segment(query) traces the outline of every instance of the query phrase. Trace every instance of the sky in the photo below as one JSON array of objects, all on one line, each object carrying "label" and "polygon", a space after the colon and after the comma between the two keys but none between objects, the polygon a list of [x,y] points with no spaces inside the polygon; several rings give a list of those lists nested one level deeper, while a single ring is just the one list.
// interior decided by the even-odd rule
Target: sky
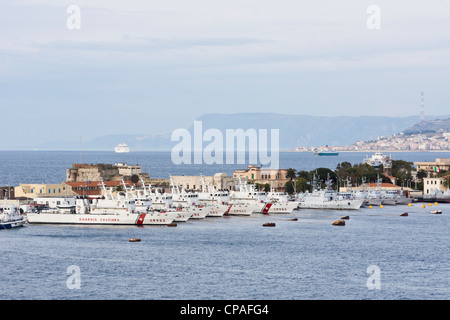
[{"label": "sky", "polygon": [[[22,145],[38,145],[47,141],[89,139],[108,134],[166,134],[177,128],[191,127],[194,119],[206,113],[274,112],[284,114],[303,114],[317,116],[364,115],[399,116],[420,115],[420,92],[425,91],[425,113],[431,115],[449,115],[450,96],[450,0],[415,1],[359,0],[334,1],[330,0],[305,1],[299,0],[169,0],[163,1],[141,0],[16,0],[2,0],[0,4],[0,101],[3,137],[0,142],[0,150]],[[79,17],[67,9],[75,5],[79,10]],[[372,5],[379,9],[379,16],[369,9]],[[368,28],[368,20],[371,27],[376,20],[379,28]]]}]

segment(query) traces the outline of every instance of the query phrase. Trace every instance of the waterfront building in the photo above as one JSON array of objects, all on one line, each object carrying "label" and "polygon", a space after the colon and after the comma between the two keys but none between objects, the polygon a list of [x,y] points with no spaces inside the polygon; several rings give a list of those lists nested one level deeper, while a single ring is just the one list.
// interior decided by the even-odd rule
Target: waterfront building
[{"label": "waterfront building", "polygon": [[148,179],[148,174],[141,172],[141,166],[137,165],[129,165],[125,163],[106,164],[101,163],[97,164],[73,164],[71,168],[67,169],[66,174],[66,182],[75,182],[98,181],[102,180],[105,181],[113,181],[117,180],[119,181],[123,179],[128,180],[133,176],[143,177],[144,179]]},{"label": "waterfront building", "polygon": [[234,171],[233,177],[237,178],[240,177],[248,180],[252,182],[262,184],[262,185],[267,184],[271,185],[276,191],[284,191],[284,185],[290,180],[286,178],[286,176],[288,169],[267,169],[257,166],[253,165],[249,165],[247,169],[239,169]]},{"label": "waterfront building", "polygon": [[124,177],[130,177],[134,175],[136,175],[138,176],[142,174],[140,165],[129,165],[126,163],[115,163],[115,167],[117,167],[119,174],[120,175]]},{"label": "waterfront building", "polygon": [[450,170],[450,158],[436,158],[436,161],[428,162],[414,162],[414,164],[417,168],[417,172],[418,171],[422,170],[428,173],[429,177],[433,177],[437,175],[438,173],[448,171]]},{"label": "waterfront building", "polygon": [[10,199],[15,197],[15,190],[13,186],[1,186],[0,189],[0,199]]},{"label": "waterfront building", "polygon": [[434,177],[424,178],[423,181],[423,191],[424,195],[427,194],[435,194],[436,191],[444,193],[449,187],[450,174],[446,176],[442,177]]},{"label": "waterfront building", "polygon": [[[102,181],[86,181],[88,182],[66,182],[65,184],[69,186],[74,193],[79,196],[95,197],[99,197],[104,196],[103,192]],[[103,181],[104,184],[107,189],[111,188],[116,190],[119,186],[123,187],[122,180],[115,180],[113,181]],[[124,181],[127,187],[130,187],[134,184],[130,181]]]},{"label": "waterfront building", "polygon": [[14,188],[14,193],[16,198],[24,197],[25,198],[32,198],[44,196],[50,196],[54,197],[69,196],[76,195],[76,193],[72,190],[71,186],[63,182],[59,184],[22,184],[22,183],[18,186]]},{"label": "waterfront building", "polygon": [[222,189],[233,190],[236,184],[236,180],[232,177],[228,177],[226,173],[217,173],[212,176],[183,176],[185,175],[177,176],[170,176],[171,179],[174,185],[177,185],[186,189],[199,191],[202,190],[202,184],[209,185],[218,189]]}]

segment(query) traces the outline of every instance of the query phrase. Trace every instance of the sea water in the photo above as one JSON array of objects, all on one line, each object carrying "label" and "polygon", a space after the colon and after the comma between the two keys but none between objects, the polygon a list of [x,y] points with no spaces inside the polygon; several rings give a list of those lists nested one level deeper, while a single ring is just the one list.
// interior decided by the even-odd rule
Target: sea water
[{"label": "sea water", "polygon": [[[151,178],[167,178],[171,175],[213,175],[220,172],[232,177],[234,169],[247,169],[248,163],[242,164],[237,163],[237,159],[232,163],[214,164],[210,165],[204,164],[183,164],[177,165],[172,162],[170,152],[140,152],[118,153],[110,151],[0,151],[0,186],[17,186],[21,183],[39,183],[58,184],[66,180],[66,170],[72,167],[74,163],[96,164],[101,163],[111,164],[118,163],[126,163],[130,165],[140,165],[143,172],[148,173]],[[311,152],[280,152],[280,168],[284,169],[291,168],[310,171],[322,167],[335,170],[338,163],[346,161],[352,164],[358,164],[363,162],[364,158],[373,154],[365,152],[343,152],[336,156],[316,156]],[[412,162],[419,161],[433,161],[437,158],[450,158],[450,152],[394,152],[386,154],[397,160],[403,160]],[[249,156],[244,159],[248,162]]]},{"label": "sea water", "polygon": [[[450,270],[449,229],[450,203],[426,206],[415,202],[411,207],[403,206],[365,207],[355,211],[314,210],[302,209],[290,215],[270,215],[254,214],[250,216],[208,217],[204,219],[177,223],[177,227],[157,226],[90,226],[30,225],[20,228],[0,231],[0,264],[1,268],[0,299],[148,299],[171,300],[185,299],[206,300],[240,299],[251,300],[395,299],[446,300],[450,298]],[[1,174],[2,184],[29,183],[45,177],[47,183],[64,181],[65,173],[60,173],[72,165],[75,155],[68,152],[24,152],[1,152],[2,162]],[[130,158],[129,164],[146,164],[149,173],[158,171],[162,178],[168,174],[177,174],[170,164],[153,164],[160,157],[165,160],[167,155],[154,155],[153,161],[145,160],[144,153],[140,161]],[[95,152],[84,156],[87,162],[109,163],[125,160],[117,155]],[[293,160],[286,159],[279,161],[290,167],[309,170],[309,166],[296,160],[298,154],[288,153]],[[348,214],[345,226],[333,226],[332,222]],[[275,222],[276,227],[262,227],[265,222]],[[442,209],[442,215],[430,214],[433,209]],[[140,238],[141,242],[129,242],[129,238]],[[319,161],[349,161],[344,158]],[[408,211],[406,218],[399,215]],[[434,160],[435,154],[426,159]],[[210,174],[203,167],[203,174]]]},{"label": "sea water", "polygon": [[[429,212],[437,206],[423,208],[418,203],[411,206],[390,206],[360,209],[356,211],[300,210],[291,215],[262,215],[221,217],[177,223],[176,227],[150,226],[146,227],[35,225],[1,231],[0,236],[0,260],[1,266],[0,299],[208,299],[292,300],[303,299],[450,299],[449,232],[450,204],[440,204],[436,207],[444,212],[438,216]],[[71,265],[78,268],[78,288],[71,287]],[[345,215],[350,215],[344,226],[333,226],[332,222]],[[376,289],[372,285],[372,266],[379,269]],[[262,227],[265,222],[275,222],[276,227]],[[130,238],[140,238],[141,242],[129,242]],[[407,218],[399,215],[404,212],[408,212]]]}]

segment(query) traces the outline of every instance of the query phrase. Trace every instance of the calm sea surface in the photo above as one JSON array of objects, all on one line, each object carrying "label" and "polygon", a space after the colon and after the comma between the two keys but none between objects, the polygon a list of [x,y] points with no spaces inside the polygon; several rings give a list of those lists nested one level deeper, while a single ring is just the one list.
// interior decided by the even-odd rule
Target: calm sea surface
[{"label": "calm sea surface", "polygon": [[[283,300],[300,299],[450,299],[450,234],[449,230],[450,204],[440,204],[424,208],[419,203],[412,206],[392,206],[365,208],[356,211],[300,210],[290,216],[282,215],[209,218],[181,223],[174,228],[158,226],[134,227],[30,225],[22,228],[0,231],[0,264],[1,268],[0,299],[218,299]],[[65,180],[65,169],[79,161],[79,152],[1,151],[0,156],[0,185],[14,185],[37,182],[58,183]],[[121,155],[105,152],[84,152],[82,161],[89,163],[111,163],[123,161],[132,164],[139,164],[153,177],[166,177],[170,174],[211,174],[217,172],[232,172],[236,166],[190,166],[178,167],[171,164],[170,154],[146,152]],[[336,157],[317,157],[304,153],[282,153],[280,161],[282,167],[291,167],[301,170],[310,170],[321,166],[333,169],[340,162],[360,163],[366,153],[344,153]],[[392,153],[393,158],[411,161],[430,160],[448,155],[436,153]],[[74,275],[67,270],[70,265],[79,268],[79,289],[70,289],[68,282]],[[331,222],[345,215],[351,216],[344,227],[331,226]],[[366,271],[374,266],[380,271],[379,277],[372,282],[373,274]],[[261,227],[264,222],[276,222],[275,228]],[[379,284],[379,289],[368,289],[368,281]],[[444,212],[440,215],[434,215],[429,212],[437,207]],[[137,236],[143,241],[132,244],[127,240]],[[400,217],[402,212],[408,212],[410,216]],[[298,221],[287,219],[296,216]]]},{"label": "calm sea surface", "polygon": [[[21,183],[59,183],[66,180],[66,169],[71,168],[73,163],[80,163],[80,151],[0,151],[0,186],[7,185],[17,186]],[[175,165],[172,161],[170,152],[132,152],[123,154],[104,151],[84,151],[81,155],[81,162],[90,164],[103,163],[113,164],[119,162],[123,162],[133,165],[137,164],[142,166],[142,171],[149,173],[151,178],[166,178],[170,175],[212,175],[218,172],[224,172],[231,176],[234,170],[246,168],[248,164],[224,164],[220,165],[192,164]],[[346,161],[353,164],[362,163],[364,158],[374,153],[351,152],[341,153],[337,156],[316,156],[311,152],[281,152],[279,158],[280,168],[293,168],[297,170],[305,170],[309,171],[321,167],[325,167],[334,170],[337,164]],[[413,161],[433,161],[437,158],[450,158],[450,152],[396,152],[388,154],[397,160]]]}]

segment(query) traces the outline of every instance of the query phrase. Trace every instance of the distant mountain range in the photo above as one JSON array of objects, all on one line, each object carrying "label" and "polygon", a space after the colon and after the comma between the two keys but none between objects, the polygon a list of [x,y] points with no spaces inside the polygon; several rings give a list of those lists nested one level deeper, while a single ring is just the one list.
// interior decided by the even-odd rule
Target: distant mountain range
[{"label": "distant mountain range", "polygon": [[413,134],[428,133],[432,133],[441,131],[450,132],[450,118],[446,118],[448,119],[439,119],[420,122],[410,127],[403,131],[404,134],[408,135]]},{"label": "distant mountain range", "polygon": [[[350,145],[360,140],[367,141],[382,136],[386,136],[417,128],[418,116],[397,117],[365,116],[354,117],[348,116],[327,117],[323,116],[291,115],[271,113],[242,113],[240,114],[205,114],[195,120],[202,121],[203,132],[210,128],[219,129],[225,135],[225,129],[279,129],[280,139],[280,149],[285,150],[301,146],[321,146],[328,145],[341,146]],[[171,131],[161,135],[152,136],[143,134],[137,135],[122,134],[101,136],[89,141],[83,142],[82,150],[114,150],[114,146],[123,142],[129,145],[131,151],[158,150],[171,150],[178,142],[171,142]],[[39,149],[67,149],[72,145],[75,150],[80,148],[80,142],[60,141],[54,141],[38,146]],[[449,116],[429,116],[429,120],[446,119],[450,124]],[[193,123],[187,130],[193,133]],[[205,141],[204,146],[210,143]]]}]

